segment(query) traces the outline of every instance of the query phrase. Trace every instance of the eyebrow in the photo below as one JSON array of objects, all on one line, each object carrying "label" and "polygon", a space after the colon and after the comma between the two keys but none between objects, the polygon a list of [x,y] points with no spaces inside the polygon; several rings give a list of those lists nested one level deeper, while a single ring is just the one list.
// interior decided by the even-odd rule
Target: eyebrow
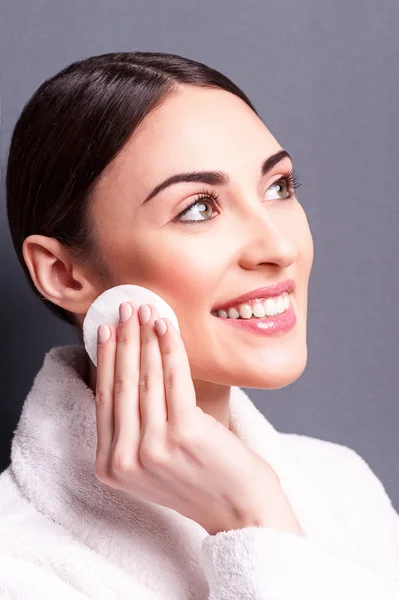
[{"label": "eyebrow", "polygon": [[[230,180],[228,175],[221,171],[193,171],[195,172],[178,173],[168,178],[156,186],[148,195],[141,204],[141,206],[148,202],[157,194],[166,188],[172,185],[183,182],[201,182],[210,185],[220,186],[228,184]],[[261,176],[265,176],[275,165],[285,158],[289,158],[292,161],[290,154],[285,150],[281,150],[265,159],[261,166]]]}]

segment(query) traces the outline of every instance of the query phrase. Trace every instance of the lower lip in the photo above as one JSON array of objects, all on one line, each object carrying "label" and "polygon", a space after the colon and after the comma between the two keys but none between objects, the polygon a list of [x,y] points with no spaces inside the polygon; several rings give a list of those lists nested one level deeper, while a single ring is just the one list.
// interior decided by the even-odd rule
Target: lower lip
[{"label": "lower lip", "polygon": [[288,309],[284,313],[270,317],[258,318],[260,317],[252,317],[249,319],[244,319],[240,318],[234,319],[218,317],[214,317],[226,324],[260,335],[274,335],[285,332],[293,328],[297,321],[296,314],[290,298],[290,304]]}]

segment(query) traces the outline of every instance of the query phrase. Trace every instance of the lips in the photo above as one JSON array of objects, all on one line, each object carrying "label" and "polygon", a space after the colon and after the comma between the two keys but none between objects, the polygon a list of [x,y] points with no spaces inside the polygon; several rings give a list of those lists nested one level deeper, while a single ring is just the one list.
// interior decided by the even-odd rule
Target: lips
[{"label": "lips", "polygon": [[279,282],[271,286],[259,288],[247,293],[227,301],[212,308],[212,311],[229,308],[246,302],[255,299],[261,299],[281,295],[284,291],[291,292],[295,289],[295,281],[292,279],[288,279],[281,282]]}]

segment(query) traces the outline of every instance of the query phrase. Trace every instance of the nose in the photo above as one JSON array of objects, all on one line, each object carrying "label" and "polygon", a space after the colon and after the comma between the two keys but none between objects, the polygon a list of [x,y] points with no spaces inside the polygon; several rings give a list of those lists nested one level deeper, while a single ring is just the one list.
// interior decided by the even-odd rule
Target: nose
[{"label": "nose", "polygon": [[251,268],[260,263],[273,263],[282,267],[286,268],[294,262],[298,254],[298,248],[292,233],[292,227],[288,227],[288,212],[285,216],[280,214],[278,218],[262,206],[258,209],[249,211],[241,221],[243,227],[241,239],[241,265],[246,268]]}]

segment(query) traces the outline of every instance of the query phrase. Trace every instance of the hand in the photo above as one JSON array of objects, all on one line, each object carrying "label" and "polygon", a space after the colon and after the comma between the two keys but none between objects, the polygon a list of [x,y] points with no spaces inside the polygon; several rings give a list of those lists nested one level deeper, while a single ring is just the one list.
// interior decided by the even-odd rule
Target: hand
[{"label": "hand", "polygon": [[277,526],[300,533],[299,525],[281,488],[278,477],[272,467],[221,423],[198,407],[188,359],[181,336],[169,319],[163,319],[167,326],[167,332],[159,338],[153,323],[159,316],[155,306],[149,305],[151,312],[149,320],[141,327],[135,303],[124,303],[132,308],[132,317],[116,326],[101,326],[102,331],[109,329],[110,337],[98,345],[97,364],[96,409],[98,442],[95,469],[96,477],[104,484],[124,492],[173,509],[198,523],[210,533],[254,525]]}]

